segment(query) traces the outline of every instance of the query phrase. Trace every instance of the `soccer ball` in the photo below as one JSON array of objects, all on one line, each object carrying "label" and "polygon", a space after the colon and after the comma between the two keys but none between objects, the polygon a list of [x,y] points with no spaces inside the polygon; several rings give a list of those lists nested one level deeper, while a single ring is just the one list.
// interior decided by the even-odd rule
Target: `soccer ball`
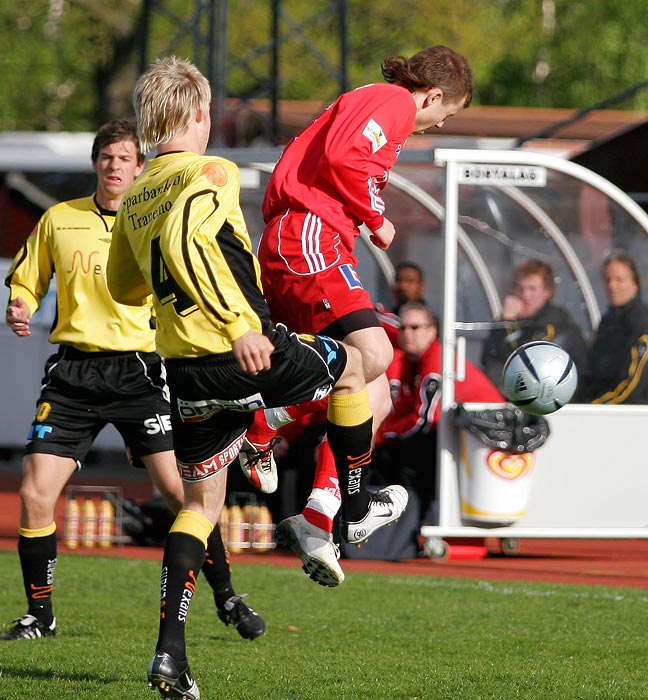
[{"label": "soccer ball", "polygon": [[509,401],[529,414],[544,415],[554,412],[570,401],[577,387],[577,371],[572,359],[567,352],[555,344],[545,341],[532,341],[518,348],[508,357],[503,370],[504,392]]}]

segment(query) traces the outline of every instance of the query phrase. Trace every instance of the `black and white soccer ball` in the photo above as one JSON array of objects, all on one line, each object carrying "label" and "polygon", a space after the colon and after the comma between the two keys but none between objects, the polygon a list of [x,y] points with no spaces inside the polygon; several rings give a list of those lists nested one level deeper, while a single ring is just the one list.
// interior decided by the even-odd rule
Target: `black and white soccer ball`
[{"label": "black and white soccer ball", "polygon": [[532,341],[518,348],[507,359],[503,371],[504,393],[509,401],[529,414],[544,415],[554,412],[570,401],[574,394],[577,386],[577,371],[571,356],[561,347],[546,341]]}]

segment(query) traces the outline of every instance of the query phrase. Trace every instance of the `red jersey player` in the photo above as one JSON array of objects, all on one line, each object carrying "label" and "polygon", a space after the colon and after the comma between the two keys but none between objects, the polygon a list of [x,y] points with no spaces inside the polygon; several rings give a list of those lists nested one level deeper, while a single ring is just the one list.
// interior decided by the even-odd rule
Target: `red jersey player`
[{"label": "red jersey player", "polygon": [[[360,224],[368,226],[374,246],[387,250],[395,235],[395,227],[385,215],[381,190],[386,186],[389,174],[410,134],[432,127],[441,128],[446,119],[469,105],[472,96],[473,76],[465,58],[448,47],[436,46],[422,50],[409,59],[401,56],[384,60],[381,70],[387,84],[369,84],[342,95],[286,147],[269,180],[262,207],[266,225],[259,248],[263,287],[274,319],[299,332],[326,333],[360,349],[376,430],[392,406],[385,372],[393,357],[393,348],[374,311],[374,306],[358,275],[353,251]],[[304,563],[318,562],[328,586],[344,580],[331,536],[333,519],[339,506],[340,497],[333,459],[325,444],[320,450],[313,492],[303,513],[281,522],[277,529],[278,540],[299,552]],[[260,413],[240,454],[244,473],[269,471],[271,458],[267,450],[271,436]],[[363,486],[368,465],[359,465],[359,485]],[[277,427],[281,421],[267,415],[271,427]]]}]

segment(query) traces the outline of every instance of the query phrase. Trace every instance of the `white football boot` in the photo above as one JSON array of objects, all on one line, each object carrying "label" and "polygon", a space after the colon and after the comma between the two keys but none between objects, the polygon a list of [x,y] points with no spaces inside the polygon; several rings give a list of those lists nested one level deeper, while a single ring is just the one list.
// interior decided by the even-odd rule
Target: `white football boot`
[{"label": "white football boot", "polygon": [[278,524],[275,533],[277,546],[283,548],[289,548],[299,556],[302,562],[302,568],[314,581],[323,586],[334,587],[339,585],[343,582],[345,577],[338,561],[340,554],[337,545],[333,542],[332,535],[324,530],[309,523],[301,514],[284,519]]},{"label": "white football boot", "polygon": [[358,544],[366,540],[377,530],[381,527],[397,520],[404,511],[408,502],[408,494],[406,489],[399,485],[392,485],[383,488],[376,492],[370,494],[369,510],[363,519],[357,522],[347,522],[341,518],[340,527],[342,536],[349,544]]}]

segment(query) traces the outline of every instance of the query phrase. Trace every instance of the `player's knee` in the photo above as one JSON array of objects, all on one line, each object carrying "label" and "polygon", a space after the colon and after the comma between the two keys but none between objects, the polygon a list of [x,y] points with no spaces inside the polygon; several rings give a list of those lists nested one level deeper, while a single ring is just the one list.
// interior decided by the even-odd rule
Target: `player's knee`
[{"label": "player's knee", "polygon": [[393,359],[394,353],[391,343],[381,344],[371,348],[363,350],[362,357],[364,377],[366,382],[368,383],[378,378],[386,372]]},{"label": "player's knee", "polygon": [[22,483],[19,491],[22,513],[22,520],[27,523],[27,526],[32,526],[34,522],[40,521],[44,518],[47,519],[49,515],[53,518],[55,500],[59,494],[54,494],[54,498],[50,495],[37,488],[33,482],[27,480]]}]

